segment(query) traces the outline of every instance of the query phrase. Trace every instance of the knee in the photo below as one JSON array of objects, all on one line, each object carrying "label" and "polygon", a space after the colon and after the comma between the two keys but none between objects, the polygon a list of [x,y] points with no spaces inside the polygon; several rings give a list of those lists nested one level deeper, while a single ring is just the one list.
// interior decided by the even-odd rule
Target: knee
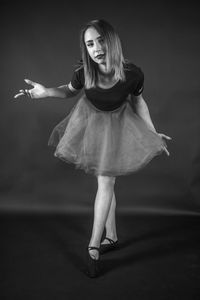
[{"label": "knee", "polygon": [[103,176],[99,175],[98,178],[98,186],[104,188],[114,188],[115,181],[116,179],[115,177],[107,176]]}]

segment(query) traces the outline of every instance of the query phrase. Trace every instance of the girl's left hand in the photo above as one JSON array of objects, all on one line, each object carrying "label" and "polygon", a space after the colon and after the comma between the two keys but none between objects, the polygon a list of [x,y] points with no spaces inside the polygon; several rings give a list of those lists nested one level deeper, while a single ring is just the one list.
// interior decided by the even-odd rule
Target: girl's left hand
[{"label": "girl's left hand", "polygon": [[[164,138],[168,140],[172,140],[172,138],[164,134],[160,133],[157,134],[163,139]],[[170,154],[165,146],[164,148],[163,148],[167,155],[169,156]]]}]

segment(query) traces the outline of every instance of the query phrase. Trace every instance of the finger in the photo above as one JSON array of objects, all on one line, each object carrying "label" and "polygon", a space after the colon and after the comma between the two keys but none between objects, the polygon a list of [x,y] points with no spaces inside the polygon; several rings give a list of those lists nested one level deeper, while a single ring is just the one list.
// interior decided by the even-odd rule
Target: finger
[{"label": "finger", "polygon": [[27,89],[23,90],[23,89],[19,91],[21,92],[17,95],[23,95],[28,97],[31,98],[31,94],[29,90]]},{"label": "finger", "polygon": [[26,83],[31,85],[34,86],[36,85],[36,82],[34,82],[28,79],[24,79],[24,80]]},{"label": "finger", "polygon": [[29,90],[27,89],[25,89],[26,97],[27,95],[30,99],[31,98],[31,94]]},{"label": "finger", "polygon": [[164,135],[165,138],[169,140],[173,139],[172,138],[166,135]]},{"label": "finger", "polygon": [[163,138],[167,138],[165,139],[171,140],[172,138],[164,134],[158,134]]},{"label": "finger", "polygon": [[19,93],[15,95],[14,98],[18,98],[18,97],[26,95],[23,93]]},{"label": "finger", "polygon": [[166,148],[165,146],[164,149],[164,150],[169,157],[170,154]]}]

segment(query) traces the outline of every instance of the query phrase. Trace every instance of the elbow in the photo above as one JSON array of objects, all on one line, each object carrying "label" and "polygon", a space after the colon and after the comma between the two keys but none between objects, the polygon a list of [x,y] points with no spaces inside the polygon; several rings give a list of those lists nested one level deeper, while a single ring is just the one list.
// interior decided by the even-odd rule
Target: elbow
[{"label": "elbow", "polygon": [[70,88],[69,85],[65,85],[65,98],[70,98],[76,96],[78,94],[77,90],[75,91]]}]

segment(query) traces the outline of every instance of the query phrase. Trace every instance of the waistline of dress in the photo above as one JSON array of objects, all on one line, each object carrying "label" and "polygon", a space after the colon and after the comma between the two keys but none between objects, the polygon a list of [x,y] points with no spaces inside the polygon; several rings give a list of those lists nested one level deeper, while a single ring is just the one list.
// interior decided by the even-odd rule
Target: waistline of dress
[{"label": "waistline of dress", "polygon": [[84,101],[86,101],[88,105],[89,105],[94,109],[99,112],[108,113],[112,113],[116,112],[121,109],[125,106],[127,105],[128,99],[128,98],[117,108],[113,110],[102,110],[98,108],[88,99],[86,95],[82,95],[84,96],[82,97]]}]

